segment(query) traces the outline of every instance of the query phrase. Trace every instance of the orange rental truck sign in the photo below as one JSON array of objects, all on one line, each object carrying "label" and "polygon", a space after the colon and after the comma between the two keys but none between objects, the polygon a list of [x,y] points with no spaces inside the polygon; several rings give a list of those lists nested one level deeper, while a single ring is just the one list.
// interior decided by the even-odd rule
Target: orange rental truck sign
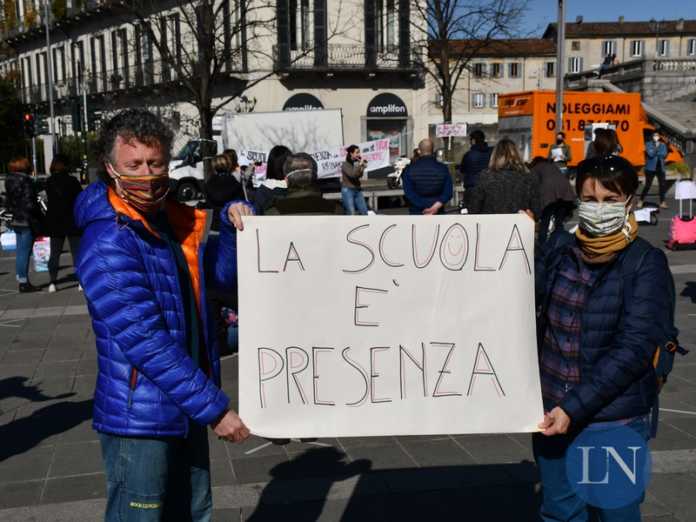
[{"label": "orange rental truck sign", "polygon": [[[645,142],[654,128],[649,122],[641,104],[640,93],[615,93],[566,91],[564,95],[562,128],[556,129],[556,118],[557,106],[554,91],[533,91],[521,93],[501,95],[499,102],[499,130],[502,135],[508,135],[516,141],[528,159],[538,156],[547,157],[551,146],[555,143],[556,132],[563,131],[566,135],[566,142],[571,149],[571,166],[575,166],[585,158],[587,148],[592,138],[591,130],[596,124],[607,125],[616,130],[623,152],[620,154],[637,167],[645,164]],[[673,161],[679,161],[679,155],[674,150],[667,159]]]}]

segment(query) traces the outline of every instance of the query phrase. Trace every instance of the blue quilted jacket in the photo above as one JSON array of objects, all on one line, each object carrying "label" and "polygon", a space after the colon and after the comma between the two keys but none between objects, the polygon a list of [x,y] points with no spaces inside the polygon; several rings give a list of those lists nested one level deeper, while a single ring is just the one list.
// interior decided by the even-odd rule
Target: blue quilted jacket
[{"label": "blue quilted jacket", "polygon": [[109,199],[106,184],[98,182],[89,186],[77,200],[74,211],[76,222],[83,232],[77,266],[78,276],[85,293],[96,339],[98,370],[94,404],[93,426],[98,431],[122,436],[183,437],[187,435],[190,419],[205,426],[217,419],[228,408],[229,399],[220,388],[220,365],[211,316],[206,308],[205,285],[233,291],[236,283],[236,243],[233,228],[227,219],[224,208],[220,235],[206,240],[205,213],[176,203],[167,203],[167,210],[173,229],[196,246],[189,254],[196,259],[202,324],[210,369],[207,374],[197,367],[187,353],[185,320],[175,260],[166,243],[154,235],[142,221],[115,210]]},{"label": "blue quilted jacket", "polygon": [[[668,311],[672,305],[669,289],[672,284],[671,275],[665,255],[659,248],[649,247],[635,273],[627,274],[622,265],[627,251],[645,240],[638,238],[612,262],[603,267],[597,281],[591,289],[581,317],[580,349],[581,365],[581,382],[569,390],[559,405],[570,417],[574,424],[625,419],[649,413],[657,394],[657,381],[652,362],[656,347],[662,343],[660,321],[668,320]],[[564,232],[556,235],[555,240],[550,242],[545,254],[538,256],[536,273],[537,303],[540,307],[538,327],[541,351],[548,301],[562,256],[572,255],[569,251],[575,244],[575,237]]]}]

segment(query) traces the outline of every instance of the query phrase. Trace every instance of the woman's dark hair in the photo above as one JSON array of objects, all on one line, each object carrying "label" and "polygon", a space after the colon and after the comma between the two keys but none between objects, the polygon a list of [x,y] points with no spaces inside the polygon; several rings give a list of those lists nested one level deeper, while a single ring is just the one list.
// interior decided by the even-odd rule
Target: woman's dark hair
[{"label": "woman's dark hair", "polygon": [[61,154],[56,154],[51,163],[49,171],[51,175],[66,173],[68,170],[69,161],[68,161],[67,157]]},{"label": "woman's dark hair", "polygon": [[537,165],[546,163],[550,163],[548,159],[542,156],[535,156],[528,165],[529,169],[534,169]]},{"label": "woman's dark hair", "polygon": [[595,138],[593,142],[594,150],[597,157],[602,157],[611,155],[619,152],[620,146],[617,133],[612,129],[597,129],[595,132]]},{"label": "woman's dark hair", "polygon": [[630,162],[619,156],[604,156],[584,160],[577,166],[576,183],[576,193],[580,196],[582,192],[582,187],[587,179],[593,178],[600,182],[605,188],[614,192],[624,194],[630,197],[637,191],[639,184],[637,172]]},{"label": "woman's dark hair", "polygon": [[288,147],[281,145],[275,145],[270,151],[268,155],[266,177],[269,179],[283,180],[285,177],[283,171],[283,166],[286,160],[292,153]]},{"label": "woman's dark hair", "polygon": [[352,164],[354,163],[354,161],[351,156],[354,151],[359,150],[359,147],[356,145],[350,145],[346,150],[347,154],[346,157],[346,161]]},{"label": "woman's dark hair", "polygon": [[174,134],[161,119],[151,112],[141,108],[134,108],[119,112],[102,126],[96,145],[96,149],[99,161],[100,169],[99,175],[102,180],[110,183],[111,179],[103,169],[103,164],[107,162],[113,162],[112,155],[117,136],[127,141],[136,140],[151,147],[159,147],[164,155],[165,161],[169,161]]},{"label": "woman's dark hair", "polygon": [[230,171],[235,171],[239,166],[239,162],[237,153],[235,149],[225,149],[222,154],[226,156],[230,163]]}]

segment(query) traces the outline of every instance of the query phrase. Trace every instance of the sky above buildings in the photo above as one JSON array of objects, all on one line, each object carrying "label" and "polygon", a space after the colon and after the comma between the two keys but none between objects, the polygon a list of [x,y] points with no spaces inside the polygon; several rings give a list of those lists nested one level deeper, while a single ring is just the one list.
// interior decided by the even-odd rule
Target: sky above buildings
[{"label": "sky above buildings", "polygon": [[[566,0],[566,20],[573,23],[578,15],[583,16],[585,21],[617,21],[621,14],[628,20],[671,19],[675,20],[680,18],[691,19],[696,18],[696,2],[692,0],[660,0],[656,1],[644,0]],[[522,28],[524,32],[534,35],[541,35],[548,24],[556,21],[558,0],[529,0],[529,11]]]}]

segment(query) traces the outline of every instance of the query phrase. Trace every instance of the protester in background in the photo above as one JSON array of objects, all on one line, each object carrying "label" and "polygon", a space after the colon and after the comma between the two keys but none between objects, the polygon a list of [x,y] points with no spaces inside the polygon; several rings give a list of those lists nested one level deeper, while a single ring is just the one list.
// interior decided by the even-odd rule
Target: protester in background
[{"label": "protester in background", "polygon": [[361,190],[361,184],[360,179],[363,175],[367,166],[367,160],[362,159],[360,150],[357,145],[350,145],[347,149],[346,159],[342,165],[341,189],[342,200],[346,215],[366,215],[368,211],[364,196]]},{"label": "protester in background", "polygon": [[410,159],[410,163],[415,163],[421,156],[420,150],[418,148],[414,148],[413,151],[412,156]]},{"label": "protester in background", "polygon": [[668,154],[668,147],[658,132],[654,132],[650,140],[645,145],[645,152],[646,162],[644,170],[645,174],[645,184],[638,204],[638,208],[642,208],[646,197],[652,185],[654,179],[656,176],[658,180],[659,200],[659,206],[664,209],[668,208],[666,201],[667,182],[666,175],[665,160]]},{"label": "protester in background", "polygon": [[465,190],[464,195],[464,207],[467,207],[471,192],[478,183],[481,172],[487,168],[490,160],[492,149],[486,142],[484,132],[480,130],[475,130],[469,135],[471,147],[463,156],[459,169],[462,176],[463,185]]},{"label": "protester in background", "polygon": [[[579,226],[575,235],[564,233],[555,235],[538,258],[536,275],[541,382],[545,416],[539,427],[543,432],[533,435],[533,447],[542,482],[543,499],[540,517],[549,521],[588,520],[590,507],[571,488],[566,471],[566,459],[569,446],[587,429],[629,426],[647,440],[649,435],[649,412],[656,398],[658,386],[653,360],[657,346],[665,346],[666,325],[672,325],[673,282],[666,258],[662,251],[637,236],[638,225],[632,211],[638,180],[636,170],[622,157],[604,157],[584,161],[577,167],[576,190],[580,197]],[[593,506],[601,521],[640,521],[639,501],[621,508],[608,510]]]},{"label": "protester in background", "polygon": [[77,265],[77,255],[79,251],[79,230],[75,223],[73,215],[74,204],[82,189],[78,180],[70,175],[68,171],[68,159],[61,155],[55,155],[50,167],[50,175],[46,185],[47,204],[46,221],[46,229],[50,237],[50,256],[48,264],[50,279],[49,292],[56,292],[56,285],[62,249],[67,237],[74,265]]},{"label": "protester in background", "polygon": [[235,175],[240,168],[237,162],[236,154],[224,153],[213,158],[212,162],[213,174],[205,183],[205,190],[207,202],[215,210],[213,224],[213,229],[217,231],[219,224],[219,212],[228,202],[236,200],[244,200],[244,193],[242,185]]},{"label": "protester in background", "polygon": [[594,139],[590,144],[587,151],[586,159],[615,155],[619,155],[623,150],[616,131],[612,129],[604,129],[600,128],[595,130],[595,135]]},{"label": "protester in background", "polygon": [[343,214],[342,206],[338,201],[324,200],[318,184],[318,167],[316,161],[307,153],[296,153],[286,159],[283,169],[287,186],[287,195],[283,198],[276,199],[273,206],[266,211],[265,215],[320,215]]},{"label": "protester in background", "polygon": [[541,213],[538,234],[538,243],[543,245],[549,234],[555,230],[562,230],[563,224],[571,215],[575,206],[576,196],[567,178],[552,162],[540,156],[534,158],[530,165],[530,170],[532,174],[537,176],[539,186],[540,204]]},{"label": "protester in background", "polygon": [[258,213],[262,214],[273,205],[275,199],[285,197],[287,193],[287,187],[283,170],[283,166],[286,160],[292,153],[288,147],[281,145],[276,145],[268,153],[267,163],[266,178],[254,193],[254,203]]},{"label": "protester in background", "polygon": [[562,173],[567,174],[567,166],[571,159],[571,149],[565,142],[566,135],[563,131],[556,134],[556,143],[551,146],[549,150],[548,159],[552,160],[561,171]]},{"label": "protester in background", "polygon": [[17,157],[10,161],[8,167],[9,171],[5,179],[6,205],[8,211],[14,217],[10,225],[16,235],[16,278],[20,293],[35,292],[40,290],[30,283],[28,277],[30,259],[35,238],[38,233],[42,218],[38,203],[34,182],[30,174],[32,170],[30,161],[24,157]]},{"label": "protester in background", "polygon": [[155,115],[143,109],[127,109],[103,124],[98,142],[103,180],[89,186],[79,197],[75,207],[76,222],[84,231],[78,264],[78,274],[84,290],[95,333],[99,364],[94,403],[93,426],[99,433],[106,472],[107,492],[106,520],[210,520],[212,512],[207,425],[220,437],[230,441],[241,441],[248,437],[249,430],[230,406],[230,400],[220,388],[220,361],[204,293],[209,287],[232,291],[236,285],[236,251],[235,228],[243,229],[242,216],[251,214],[250,207],[243,203],[227,204],[221,213],[221,234],[205,238],[207,213],[166,198],[169,188],[168,165],[173,134]]},{"label": "protester in background", "polygon": [[469,199],[468,212],[474,214],[507,214],[527,210],[531,211],[537,219],[541,209],[538,178],[530,173],[521,158],[517,147],[510,139],[504,138],[498,142],[491,155],[488,169],[481,173],[479,182],[473,189]]},{"label": "protester in background", "polygon": [[605,57],[599,68],[598,73],[598,77],[600,77],[614,64],[616,57],[616,55],[612,54],[610,54],[606,56]]},{"label": "protester in background", "polygon": [[403,172],[402,179],[404,194],[409,204],[409,212],[414,215],[431,215],[444,213],[445,207],[452,197],[453,193],[453,185],[451,176],[446,165],[437,161],[433,155],[434,146],[432,140],[425,139],[420,141],[418,148],[422,156],[416,162],[410,164]]}]

